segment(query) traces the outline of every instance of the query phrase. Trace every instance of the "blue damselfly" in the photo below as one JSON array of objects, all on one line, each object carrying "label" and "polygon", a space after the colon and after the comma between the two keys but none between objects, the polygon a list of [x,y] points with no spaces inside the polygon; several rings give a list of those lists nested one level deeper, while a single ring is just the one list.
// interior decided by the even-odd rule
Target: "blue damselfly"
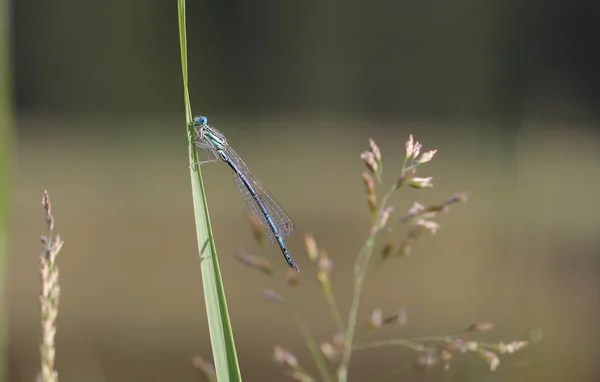
[{"label": "blue damselfly", "polygon": [[256,180],[246,165],[233,149],[229,145],[224,135],[213,127],[208,125],[206,116],[199,116],[194,118],[193,123],[195,134],[195,144],[200,148],[207,150],[216,157],[200,163],[213,162],[220,158],[232,168],[234,181],[246,202],[262,224],[266,237],[272,242],[278,244],[288,264],[295,272],[300,271],[283,242],[291,235],[295,227],[294,223],[287,213],[271,194]]}]

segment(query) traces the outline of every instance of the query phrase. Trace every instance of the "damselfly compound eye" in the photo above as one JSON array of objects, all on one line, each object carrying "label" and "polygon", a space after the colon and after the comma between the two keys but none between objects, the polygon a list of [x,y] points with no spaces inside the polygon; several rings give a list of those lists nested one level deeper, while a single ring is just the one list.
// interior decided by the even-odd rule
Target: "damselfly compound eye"
[{"label": "damselfly compound eye", "polygon": [[194,126],[205,125],[207,124],[207,118],[204,116],[198,116],[194,118],[193,123]]}]

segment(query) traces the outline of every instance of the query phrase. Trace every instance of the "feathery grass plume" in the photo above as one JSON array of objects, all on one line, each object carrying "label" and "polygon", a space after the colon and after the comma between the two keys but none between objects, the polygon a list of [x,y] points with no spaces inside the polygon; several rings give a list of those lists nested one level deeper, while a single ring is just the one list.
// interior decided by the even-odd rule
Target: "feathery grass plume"
[{"label": "feathery grass plume", "polygon": [[371,215],[373,219],[377,216],[378,207],[377,198],[375,192],[375,184],[373,179],[368,173],[364,172],[362,176],[366,191],[367,195],[367,202]]},{"label": "feathery grass plume", "polygon": [[[529,341],[512,341],[511,352],[506,351],[506,344],[502,342],[498,343],[490,343],[473,340],[466,340],[459,336],[446,336],[444,337],[427,337],[420,339],[415,339],[415,344],[419,342],[423,344],[423,351],[425,355],[421,356],[417,361],[421,368],[424,366],[430,367],[440,362],[444,362],[444,370],[448,370],[450,366],[450,362],[456,353],[476,353],[488,362],[491,371],[495,371],[500,364],[500,360],[497,353],[510,353],[520,350],[528,346]],[[407,342],[403,343],[400,341],[391,340],[386,344],[407,346],[419,351]],[[481,325],[479,329],[488,329],[494,326],[490,323],[485,323],[485,325]],[[381,341],[379,345],[385,345],[385,341]],[[470,333],[474,333],[471,329]]]},{"label": "feathery grass plume", "polygon": [[488,362],[491,371],[495,371],[499,365],[500,364],[500,360],[497,354],[489,350],[485,349],[479,349],[478,354],[479,354],[483,357],[482,358]]},{"label": "feathery grass plume", "polygon": [[264,291],[263,289],[263,297],[267,299],[269,301],[280,304],[285,304],[285,299],[279,294],[273,290],[269,289],[265,289]]},{"label": "feathery grass plume", "polygon": [[330,275],[333,269],[333,262],[325,250],[319,249],[318,253],[317,272],[317,280],[319,283],[329,306],[331,314],[338,330],[342,332],[344,331],[344,322],[341,316],[338,305],[332,290]]},{"label": "feathery grass plume", "polygon": [[423,178],[419,177],[414,177],[409,180],[409,186],[413,188],[418,189],[424,188],[433,187],[432,179],[434,178],[430,177]]},{"label": "feathery grass plume", "polygon": [[[345,332],[343,352],[338,370],[339,382],[346,382],[348,377],[348,366],[350,362],[352,352],[355,348],[354,339],[356,320],[363,282],[373,250],[375,239],[380,232],[391,231],[387,227],[387,222],[393,208],[387,204],[389,199],[394,192],[405,185],[418,189],[433,187],[432,177],[417,177],[417,167],[432,160],[438,150],[431,150],[426,152],[419,158],[422,146],[419,142],[415,142],[411,134],[405,144],[405,156],[400,175],[397,182],[376,206],[375,216],[368,237],[355,262],[354,294],[348,319],[347,331]],[[435,234],[440,227],[438,223],[431,220],[437,213],[458,200],[465,200],[464,193],[460,196],[451,198],[441,206],[433,206],[428,208],[416,203],[407,214],[410,218],[403,219],[411,223],[404,237],[398,250],[400,255],[407,255],[411,249],[411,243],[421,235],[424,230]],[[418,360],[417,365],[424,367],[430,367],[442,361],[445,363],[445,368],[449,367],[450,353],[444,350],[442,359],[438,353],[425,354]],[[386,319],[382,318],[381,311],[375,311],[368,323],[367,330],[380,327],[384,322],[407,321],[405,312],[399,313]],[[361,158],[380,182],[380,170],[382,166],[377,162],[375,152],[371,150],[361,154]],[[386,259],[396,247],[394,239],[388,237],[388,241],[382,252],[382,259]],[[418,351],[423,351],[423,345],[410,341],[398,340],[397,343],[410,347]],[[372,189],[368,174],[362,177],[368,194]],[[331,347],[323,347],[331,353]],[[371,204],[374,209],[376,204]]]},{"label": "feathery grass plume", "polygon": [[318,249],[316,241],[314,238],[314,236],[310,234],[306,234],[304,242],[305,246],[305,253],[306,253],[309,260],[314,263],[318,260]]},{"label": "feathery grass plume", "polygon": [[364,172],[363,171],[362,176],[365,187],[365,189],[368,195],[375,194],[375,184],[374,180],[368,173]]},{"label": "feathery grass plume", "polygon": [[258,269],[259,270],[266,274],[271,275],[273,274],[273,270],[270,264],[266,258],[262,257],[258,257],[250,254],[244,251],[238,251],[234,254],[234,258],[243,264],[250,268]]},{"label": "feathery grass plume", "polygon": [[407,314],[405,308],[399,308],[398,311],[391,315],[384,317],[382,309],[375,309],[371,314],[371,315],[366,323],[366,330],[370,331],[381,328],[383,325],[396,324],[405,325],[407,322]]},{"label": "feathery grass plume", "polygon": [[465,204],[469,199],[469,193],[464,192],[462,193],[457,193],[452,196],[441,203],[431,205],[426,207],[417,202],[414,203],[400,219],[401,222],[405,222],[418,217],[431,218],[436,216],[442,212],[448,212],[451,205],[456,203],[460,203]]},{"label": "feathery grass plume", "polygon": [[417,202],[414,202],[413,204],[408,210],[401,218],[400,221],[403,222],[415,217],[422,213],[422,212],[426,210],[426,207]]},{"label": "feathery grass plume", "polygon": [[375,309],[371,314],[371,315],[366,324],[366,329],[368,330],[372,330],[380,328],[383,324],[383,311],[380,309]]},{"label": "feathery grass plume", "polygon": [[418,159],[419,164],[423,164],[428,162],[432,160],[434,155],[437,153],[437,150],[432,150],[423,154],[419,160]]},{"label": "feathery grass plume", "polygon": [[280,346],[275,346],[273,354],[273,358],[277,364],[288,366],[288,370],[285,371],[286,375],[290,376],[294,380],[302,382],[314,382],[317,380],[303,369],[298,360],[296,356],[289,351]]},{"label": "feathery grass plume", "polygon": [[319,249],[318,256],[317,269],[325,272],[329,275],[333,269],[333,262],[326,251],[323,249]]},{"label": "feathery grass plume", "polygon": [[370,232],[372,233],[370,234],[375,234],[379,231],[385,228],[389,219],[390,216],[394,209],[394,207],[392,206],[387,206],[381,211],[379,220],[375,223],[378,223],[372,227]]},{"label": "feathery grass plume", "polygon": [[[440,203],[431,205],[426,207],[416,201],[402,216],[399,220],[402,223],[406,223],[410,224],[410,228],[406,232],[405,237],[402,239],[401,244],[397,252],[398,257],[406,256],[411,253],[414,241],[420,237],[424,231],[428,231],[434,236],[441,227],[438,223],[428,219],[432,219],[442,212],[448,212],[451,205],[457,203],[466,203],[469,198],[469,194],[465,192],[461,193],[457,193]],[[382,256],[382,260],[388,259],[391,254],[391,248],[385,247]]]},{"label": "feathery grass plume", "polygon": [[422,370],[426,369],[431,368],[436,365],[440,362],[440,358],[437,356],[433,354],[426,354],[421,356],[417,359],[417,361],[414,367],[418,370]]},{"label": "feathery grass plume", "polygon": [[295,370],[288,372],[287,371],[287,375],[291,377],[293,379],[299,382],[315,382],[316,380],[312,377],[304,372]]},{"label": "feathery grass plume", "polygon": [[497,348],[498,352],[502,354],[512,354],[527,347],[530,343],[530,341],[528,341],[516,340],[509,343],[505,343],[501,341],[499,343],[496,348]]},{"label": "feathery grass plume", "polygon": [[296,272],[292,269],[288,269],[286,275],[286,280],[287,284],[291,286],[295,286],[299,285],[301,279],[300,277],[300,273]]},{"label": "feathery grass plume", "polygon": [[366,166],[372,173],[376,175],[379,173],[379,169],[378,164],[373,153],[368,151],[366,151],[361,154],[360,158],[364,161]]},{"label": "feathery grass plume", "polygon": [[383,168],[382,159],[382,158],[380,150],[378,146],[374,141],[373,139],[369,139],[369,145],[370,149],[374,156],[376,161],[379,166],[381,172]]},{"label": "feathery grass plume", "polygon": [[466,332],[486,332],[490,330],[494,327],[494,324],[490,322],[480,322],[472,324],[465,329]]},{"label": "feathery grass plume", "polygon": [[414,141],[413,136],[414,135],[410,134],[408,139],[405,143],[405,160],[407,160],[413,156],[414,146]]},{"label": "feathery grass plume", "polygon": [[329,360],[333,360],[341,355],[343,351],[344,347],[344,337],[343,333],[336,333],[333,338],[331,342],[323,342],[320,346],[321,351]]},{"label": "feathery grass plume", "polygon": [[383,325],[395,323],[402,325],[406,325],[407,323],[407,312],[405,308],[399,308],[396,313],[393,314],[383,319]]},{"label": "feathery grass plume", "polygon": [[321,287],[325,292],[326,293],[330,293],[331,291],[331,287],[328,269],[320,268],[317,272],[317,280]]},{"label": "feathery grass plume", "polygon": [[397,249],[397,244],[395,240],[393,239],[388,239],[388,240],[385,245],[381,251],[381,260],[385,260],[391,256],[393,252]]},{"label": "feathery grass plume", "polygon": [[439,230],[441,226],[437,223],[436,222],[423,219],[420,219],[416,221],[416,226],[428,231],[433,235],[436,235],[438,228]]},{"label": "feathery grass plume", "polygon": [[344,343],[344,334],[342,333],[336,333],[333,338],[332,342],[336,348],[337,347],[339,349],[343,349]]},{"label": "feathery grass plume", "polygon": [[[375,218],[365,242],[355,261],[354,274],[354,291],[350,310],[348,320],[347,330],[345,334],[344,350],[338,370],[338,377],[340,382],[346,382],[348,377],[347,374],[353,348],[354,337],[356,328],[358,309],[364,281],[377,236],[385,228],[393,207],[387,204],[389,199],[395,191],[405,184],[409,184],[414,187],[418,185],[423,187],[428,186],[432,183],[429,178],[416,178],[426,180],[411,181],[416,173],[416,169],[419,164],[416,160],[420,152],[421,146],[420,142],[415,144],[412,134],[409,138],[405,145],[405,157],[401,172],[399,179],[396,183],[381,200],[377,214],[380,218]],[[361,157],[367,166],[381,183],[379,168],[381,166],[376,166],[375,155],[372,150],[363,153]]]},{"label": "feathery grass plume", "polygon": [[403,239],[398,251],[398,257],[401,257],[409,255],[412,252],[411,241],[410,239]]},{"label": "feathery grass plume", "polygon": [[299,365],[298,359],[289,351],[280,346],[275,346],[274,349],[273,357],[276,362],[280,364],[286,365],[293,369],[298,369]]},{"label": "feathery grass plume", "polygon": [[371,149],[361,153],[360,158],[362,159],[366,166],[373,174],[379,183],[381,183],[381,177],[383,169],[382,162],[382,158],[380,150],[377,144],[371,139],[369,139],[369,148]]},{"label": "feathery grass plume", "polygon": [[422,145],[417,141],[414,146],[412,157],[413,161],[414,159],[415,161],[418,156],[422,147]]},{"label": "feathery grass plume", "polygon": [[249,211],[247,215],[247,216],[252,228],[253,235],[258,244],[263,245],[265,242],[265,234],[264,229],[259,219],[254,212],[250,211]]},{"label": "feathery grass plume", "polygon": [[38,381],[43,382],[58,382],[58,374],[54,367],[56,351],[55,346],[56,322],[58,312],[60,292],[59,279],[59,271],[56,263],[56,259],[64,243],[58,234],[54,236],[54,218],[51,207],[50,198],[46,189],[42,199],[42,204],[45,210],[45,218],[48,230],[47,236],[41,236],[41,241],[44,245],[44,251],[40,257],[40,269],[42,285],[42,290],[40,295],[41,317],[42,337],[40,346],[41,364],[41,371],[38,376]]},{"label": "feathery grass plume", "polygon": [[337,350],[332,344],[328,342],[321,343],[320,350],[322,352],[324,356],[330,360],[334,360],[340,353]]},{"label": "feathery grass plume", "polygon": [[401,177],[400,175],[397,181],[396,180],[395,188],[396,190],[401,188],[408,184],[409,184],[410,180],[413,178],[416,173],[416,169],[414,168],[410,168],[404,171],[403,171]]},{"label": "feathery grass plume", "polygon": [[[435,235],[441,226],[433,219],[443,212],[448,212],[450,205],[468,201],[468,193],[457,193],[440,203],[427,206],[415,202],[398,221],[389,220],[394,208],[388,201],[400,187],[407,186],[419,189],[433,187],[432,177],[416,177],[418,166],[432,161],[437,150],[427,151],[419,157],[422,147],[411,135],[405,144],[405,156],[399,178],[380,199],[376,198],[374,177],[380,184],[383,165],[381,152],[373,140],[369,140],[369,150],[362,153],[361,158],[370,171],[362,174],[371,216],[371,223],[366,239],[355,260],[353,284],[354,290],[347,320],[342,319],[332,288],[331,274],[333,267],[333,261],[324,249],[318,246],[312,234],[306,234],[304,241],[305,253],[316,269],[316,278],[328,302],[333,320],[337,328],[337,333],[331,341],[317,343],[308,328],[294,312],[294,318],[317,367],[321,381],[332,382],[333,377],[329,367],[337,367],[337,381],[346,382],[348,378],[348,370],[353,352],[384,346],[402,346],[418,353],[414,366],[421,371],[441,364],[446,371],[458,353],[477,353],[487,361],[491,369],[495,370],[499,363],[498,354],[510,354],[526,347],[530,342],[524,341],[489,343],[464,338],[490,330],[493,325],[487,322],[471,324],[456,334],[436,337],[409,338],[393,338],[369,341],[371,335],[384,325],[407,325],[407,309],[401,308],[386,317],[381,309],[373,310],[364,327],[359,327],[358,313],[363,285],[370,260],[375,250],[375,241],[385,234],[386,243],[380,251],[384,260],[393,254],[406,255],[411,252],[414,241],[422,237],[425,231]],[[282,347],[276,347],[274,358],[277,363],[287,365],[286,374],[297,381],[312,381],[316,380],[302,369],[296,357]],[[268,289],[263,292],[264,297],[275,303],[288,305],[282,296]],[[394,225],[405,223],[406,231],[399,241],[393,235]],[[257,268],[260,263],[254,259],[247,259],[243,262]],[[291,279],[288,273],[288,285],[297,285],[298,278]],[[262,227],[254,225],[253,230],[262,234]],[[356,332],[362,329],[359,337]],[[330,361],[329,366],[324,358]]]}]

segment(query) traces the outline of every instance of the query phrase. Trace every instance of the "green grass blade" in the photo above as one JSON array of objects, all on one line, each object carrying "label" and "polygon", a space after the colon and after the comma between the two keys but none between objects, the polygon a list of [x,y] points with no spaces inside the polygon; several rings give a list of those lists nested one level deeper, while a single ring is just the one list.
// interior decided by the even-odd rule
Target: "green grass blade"
[{"label": "green grass blade", "polygon": [[7,380],[7,370],[8,316],[7,292],[6,291],[7,279],[9,227],[11,177],[10,172],[13,140],[12,139],[12,108],[10,72],[10,54],[9,43],[11,35],[10,30],[10,21],[9,0],[0,0],[0,382]]},{"label": "green grass blade", "polygon": [[[241,377],[230,320],[228,314],[225,295],[216,252],[200,168],[195,165],[190,168],[193,197],[194,212],[205,300],[210,335],[216,374],[219,381],[242,381]],[[185,0],[178,0],[178,18],[184,91],[184,97],[189,144],[189,156],[190,164],[198,162],[198,153],[195,145],[191,141],[193,137],[192,124],[192,113],[189,98],[187,68],[187,53],[185,11]]]}]

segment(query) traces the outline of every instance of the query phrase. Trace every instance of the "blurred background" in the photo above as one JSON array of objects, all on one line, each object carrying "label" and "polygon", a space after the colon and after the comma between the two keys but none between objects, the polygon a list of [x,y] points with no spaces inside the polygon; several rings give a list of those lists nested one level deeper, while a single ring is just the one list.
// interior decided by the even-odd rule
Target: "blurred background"
[{"label": "blurred background", "polygon": [[[365,321],[375,307],[390,313],[405,306],[409,324],[387,329],[380,338],[449,334],[478,321],[493,321],[497,328],[481,337],[491,341],[525,339],[543,332],[543,340],[516,355],[504,357],[495,374],[476,354],[458,358],[446,374],[440,369],[404,374],[405,381],[599,381],[600,253],[600,142],[597,105],[600,99],[599,3],[530,0],[393,2],[237,1],[188,1],[187,14],[190,89],[193,112],[205,114],[294,218],[298,229],[287,243],[301,270],[302,284],[291,289],[284,284],[286,265],[276,247],[267,254],[278,274],[272,279],[239,264],[232,256],[239,249],[262,255],[252,236],[243,202],[224,163],[205,165],[202,170],[242,373],[246,381],[288,379],[271,358],[274,344],[292,351],[311,373],[316,370],[288,311],[261,298],[262,289],[272,288],[287,296],[309,324],[319,342],[329,341],[336,330],[303,249],[303,236],[311,232],[334,260],[333,287],[343,313],[350,307],[352,264],[366,236],[369,220],[361,176],[364,166],[359,157],[370,137],[381,145],[386,183],[395,182],[401,168],[404,141],[411,132],[426,150],[439,149],[434,161],[420,168],[420,175],[434,177],[434,189],[401,191],[393,200],[398,218],[413,202],[438,203],[457,191],[472,191],[471,201],[438,218],[443,229],[418,241],[411,255],[369,270],[359,321]],[[50,192],[58,231],[66,243],[58,259],[62,287],[57,337],[57,367],[61,381],[201,381],[190,360],[194,355],[211,358],[193,216],[187,153],[176,1],[3,1],[1,9],[1,73],[3,194],[10,216],[9,256],[1,278],[8,335],[7,381],[33,381],[39,368],[39,235],[46,231],[40,199],[45,188]],[[365,381],[415,362],[416,352],[390,347],[355,354],[350,380]],[[7,110],[14,106],[14,125]]]}]

